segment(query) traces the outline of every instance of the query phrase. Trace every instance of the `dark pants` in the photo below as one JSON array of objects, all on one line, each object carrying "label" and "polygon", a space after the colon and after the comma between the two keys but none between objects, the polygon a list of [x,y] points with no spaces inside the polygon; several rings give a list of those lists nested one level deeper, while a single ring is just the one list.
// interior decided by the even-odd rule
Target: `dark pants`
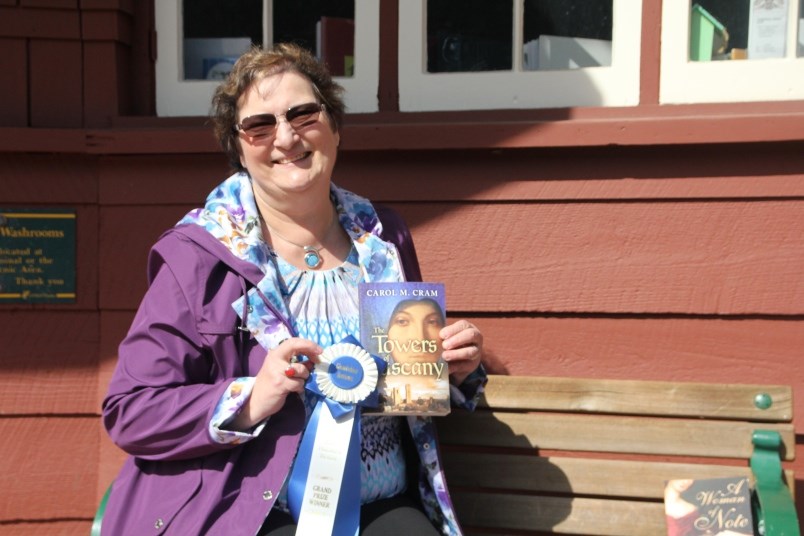
[{"label": "dark pants", "polygon": [[[439,536],[439,532],[432,524],[416,502],[404,494],[393,498],[376,501],[362,506],[360,518],[360,536],[409,536],[413,534],[417,536]],[[294,536],[296,528],[295,523],[290,515],[280,511],[273,511],[268,517],[258,536]]]}]

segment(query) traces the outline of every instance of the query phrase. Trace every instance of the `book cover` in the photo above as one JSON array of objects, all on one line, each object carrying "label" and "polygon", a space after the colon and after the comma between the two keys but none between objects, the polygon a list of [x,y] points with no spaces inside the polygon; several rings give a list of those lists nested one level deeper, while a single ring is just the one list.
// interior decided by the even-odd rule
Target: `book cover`
[{"label": "book cover", "polygon": [[707,479],[675,479],[666,482],[664,501],[668,536],[704,536],[725,535],[736,536],[745,535],[749,536],[754,534],[751,500],[751,494],[748,477],[728,477]]},{"label": "book cover", "polygon": [[378,383],[380,407],[364,412],[394,415],[426,414],[431,415],[446,415],[450,410],[449,374],[447,364],[442,355],[441,339],[438,335],[446,320],[445,289],[442,283],[405,282],[401,283],[360,283],[359,288],[360,330],[361,345],[370,353],[384,359],[388,365],[386,373]]},{"label": "book cover", "polygon": [[339,77],[354,77],[354,21],[350,19],[322,16],[316,25],[317,39],[317,57],[326,64],[332,76]]}]

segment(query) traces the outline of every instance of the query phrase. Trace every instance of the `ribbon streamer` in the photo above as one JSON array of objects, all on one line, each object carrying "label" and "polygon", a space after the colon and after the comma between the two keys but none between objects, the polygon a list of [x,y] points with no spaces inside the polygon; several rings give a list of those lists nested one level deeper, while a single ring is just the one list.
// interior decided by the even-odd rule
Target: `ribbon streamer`
[{"label": "ribbon streamer", "polygon": [[297,525],[296,535],[319,536],[323,534],[342,536],[357,536],[359,529],[360,499],[360,450],[361,446],[360,407],[377,407],[379,399],[377,388],[379,375],[384,373],[387,365],[383,359],[367,353],[355,338],[350,336],[327,348],[321,355],[306,384],[306,389],[318,398],[304,433],[288,485],[288,505]]}]

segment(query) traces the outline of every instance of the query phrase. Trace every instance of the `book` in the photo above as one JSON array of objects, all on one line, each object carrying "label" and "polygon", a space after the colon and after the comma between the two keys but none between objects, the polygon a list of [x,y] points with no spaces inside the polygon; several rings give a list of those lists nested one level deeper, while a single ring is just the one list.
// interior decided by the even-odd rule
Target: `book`
[{"label": "book", "polygon": [[747,477],[726,477],[706,479],[674,479],[666,482],[664,500],[668,536],[711,536],[722,534],[733,536],[745,535],[749,536],[754,534],[754,528],[749,480]]},{"label": "book", "polygon": [[316,25],[316,50],[317,56],[328,68],[332,76],[339,77],[354,77],[354,21],[351,19],[322,16]]},{"label": "book", "polygon": [[413,414],[446,415],[450,410],[450,395],[448,366],[442,355],[441,339],[438,335],[446,320],[445,289],[442,283],[403,282],[399,283],[359,283],[360,340],[366,351],[385,360],[388,366],[385,374],[380,377],[378,382],[379,406],[372,409],[366,408],[365,413],[380,413],[390,415],[409,415]]}]

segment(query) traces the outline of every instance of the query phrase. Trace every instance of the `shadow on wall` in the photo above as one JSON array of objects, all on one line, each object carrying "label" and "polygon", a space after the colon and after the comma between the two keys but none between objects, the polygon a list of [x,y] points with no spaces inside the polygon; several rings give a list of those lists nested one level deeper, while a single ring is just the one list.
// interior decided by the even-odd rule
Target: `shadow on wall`
[{"label": "shadow on wall", "polygon": [[495,374],[506,375],[510,374],[509,370],[502,360],[494,351],[489,349],[485,344],[483,353],[482,362],[488,374]]},{"label": "shadow on wall", "polygon": [[[446,477],[460,523],[467,530],[550,531],[567,519],[572,511],[573,489],[565,472],[548,457],[541,456],[539,448],[526,437],[513,431],[510,426],[496,418],[492,412],[480,409],[473,413],[455,409],[447,418],[437,420],[441,438]],[[489,503],[494,502],[498,507],[490,510]],[[520,513],[515,516],[510,515],[512,510]]]}]

